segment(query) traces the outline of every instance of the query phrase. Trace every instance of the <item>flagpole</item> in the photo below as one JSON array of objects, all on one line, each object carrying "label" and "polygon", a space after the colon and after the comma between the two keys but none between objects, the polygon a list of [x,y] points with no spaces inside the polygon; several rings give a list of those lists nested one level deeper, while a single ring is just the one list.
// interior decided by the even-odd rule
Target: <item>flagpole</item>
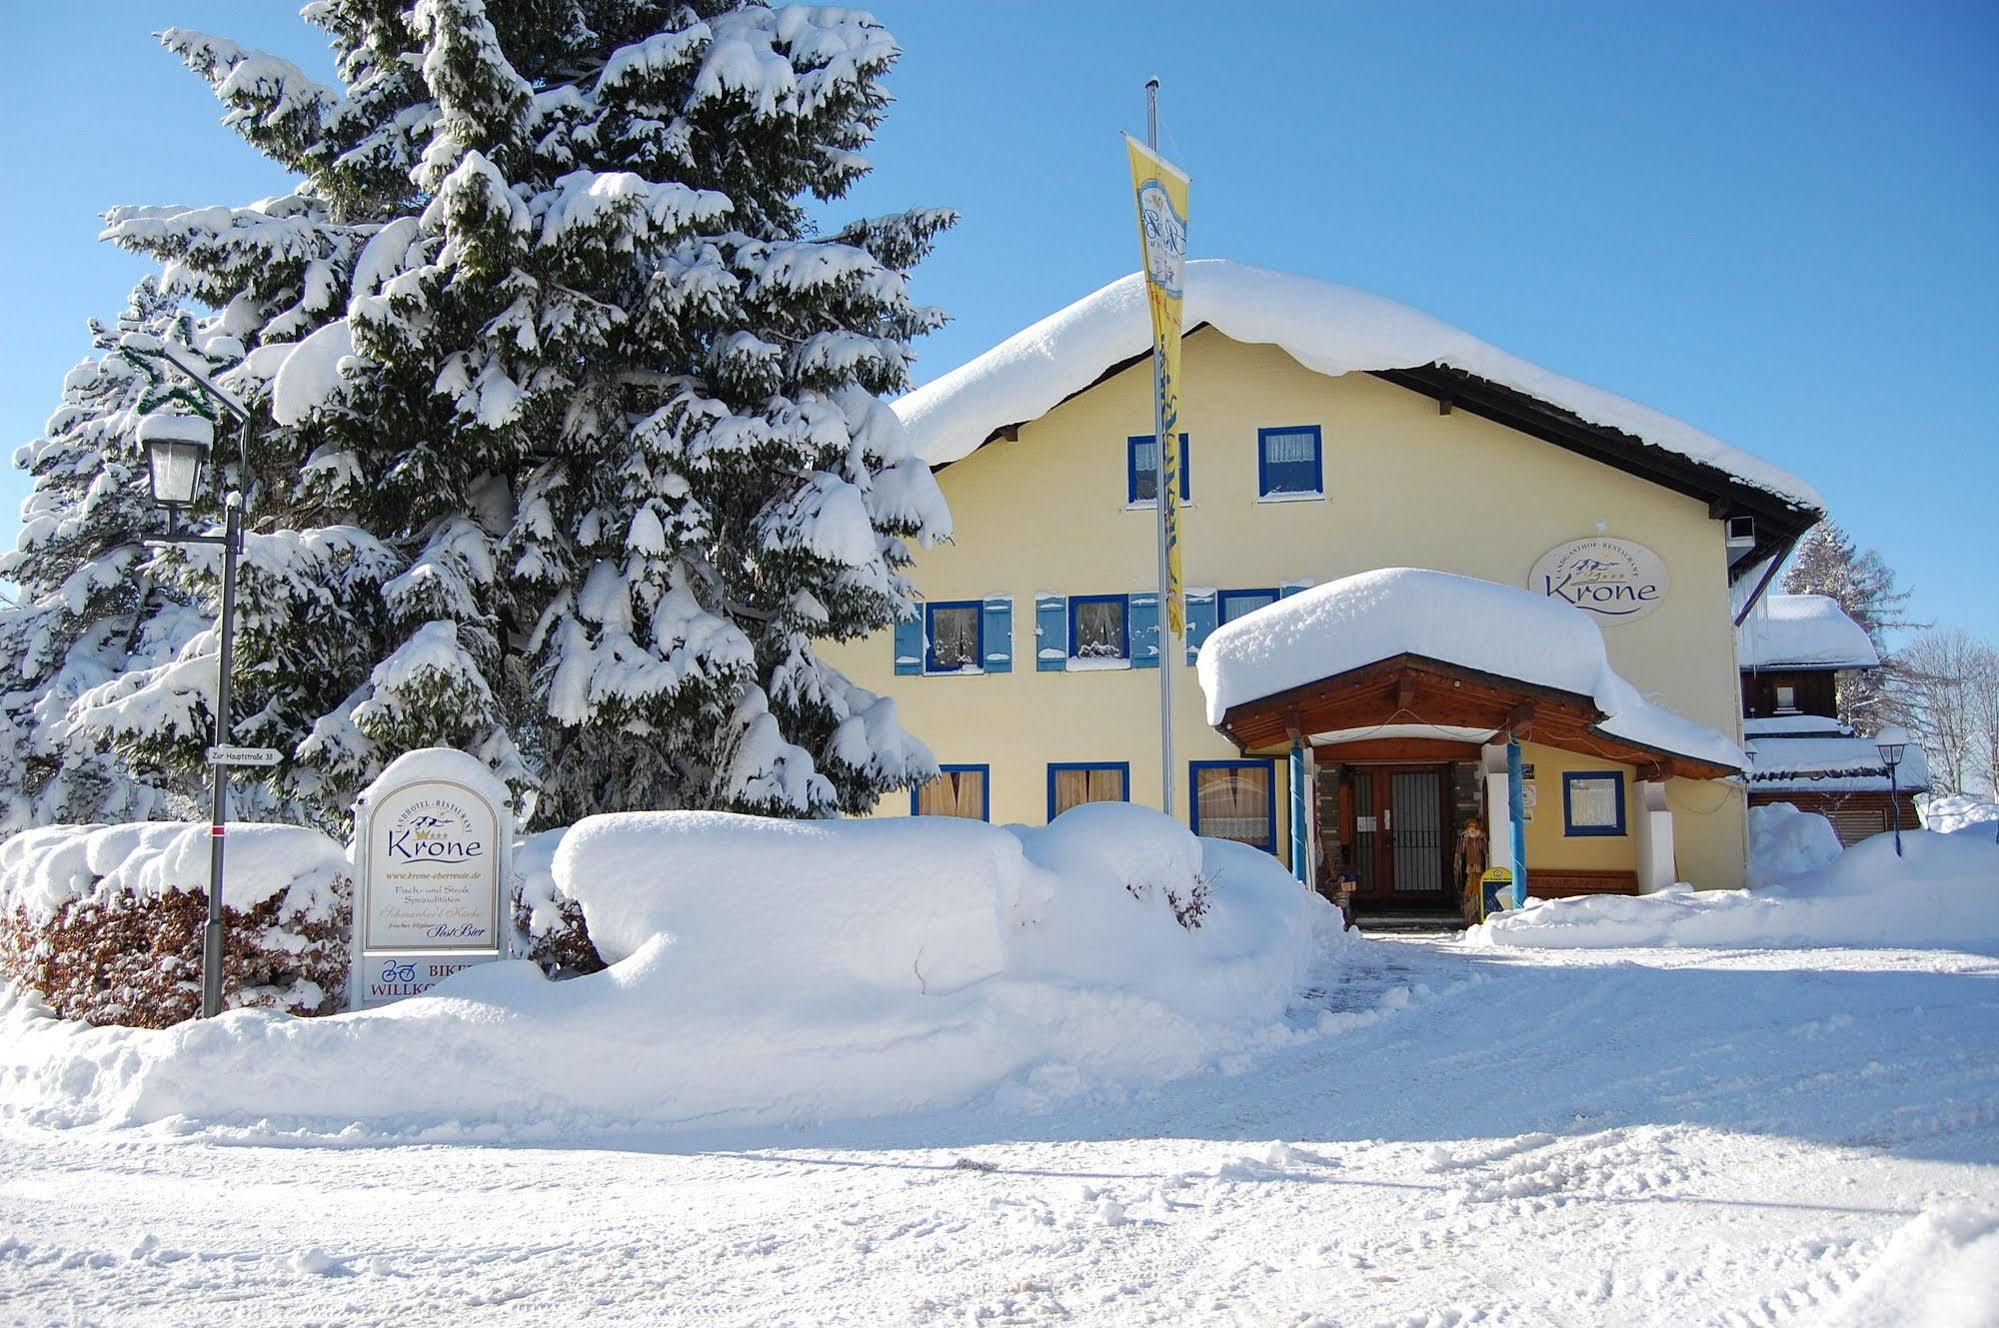
[{"label": "flagpole", "polygon": [[[1168,599],[1171,593],[1169,557],[1166,395],[1161,354],[1156,346],[1153,354],[1155,419],[1155,488],[1158,588],[1157,609],[1161,718],[1162,786],[1162,811],[1170,818],[1174,812],[1173,676],[1177,665]],[[1147,148],[1158,153],[1158,96],[1160,81],[1156,76],[1145,83],[1147,103]]]}]

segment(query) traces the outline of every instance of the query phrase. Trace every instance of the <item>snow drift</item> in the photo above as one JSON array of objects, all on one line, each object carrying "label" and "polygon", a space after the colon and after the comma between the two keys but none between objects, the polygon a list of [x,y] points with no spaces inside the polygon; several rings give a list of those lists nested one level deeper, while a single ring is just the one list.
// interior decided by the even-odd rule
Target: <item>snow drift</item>
[{"label": "snow drift", "polygon": [[1827,868],[1842,854],[1842,846],[1830,821],[1821,814],[1807,813],[1790,803],[1776,803],[1749,807],[1747,820],[1750,843],[1748,874],[1751,885],[1769,884],[1785,877]]},{"label": "snow drift", "polygon": [[[1315,958],[1343,942],[1334,911],[1263,852],[1193,836],[1161,815],[1122,803],[1078,807],[1043,830],[939,819],[804,823],[705,813],[642,813],[586,819],[554,851],[554,881],[580,908],[611,967],[598,974],[551,983],[528,961],[489,964],[453,976],[428,995],[376,1010],[305,1021],[249,1010],[156,1033],[60,1024],[29,999],[12,999],[0,1039],[0,1108],[34,1122],[132,1124],[168,1120],[374,1137],[566,1137],[579,1132],[804,1121],[944,1108],[994,1090],[1002,1108],[1033,1111],[1077,1095],[1112,1096],[1198,1070],[1278,1020]],[[1206,891],[1206,913],[1196,930],[1177,923],[1173,904]]]},{"label": "snow drift", "polygon": [[[1999,828],[1993,824],[1999,821],[1999,803],[1984,801],[1965,795],[1944,795],[1927,799],[1920,808],[1924,829],[1945,834],[1970,833],[1999,838]],[[1915,755],[1913,746],[1908,755]]]},{"label": "snow drift", "polygon": [[1967,946],[1986,949],[1999,944],[1999,846],[1978,837],[1914,831],[1903,833],[1904,856],[1897,859],[1891,835],[1878,835],[1852,847],[1822,870],[1792,876],[1770,886],[1743,891],[1696,891],[1683,885],[1649,896],[1600,896],[1538,902],[1472,929],[1467,938],[1478,944],[1556,948],[1646,947]]}]

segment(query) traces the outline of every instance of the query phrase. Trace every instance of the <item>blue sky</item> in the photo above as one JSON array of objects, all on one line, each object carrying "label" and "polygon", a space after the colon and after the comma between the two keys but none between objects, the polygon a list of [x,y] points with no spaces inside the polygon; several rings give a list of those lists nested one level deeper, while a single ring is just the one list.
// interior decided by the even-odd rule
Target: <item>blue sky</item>
[{"label": "blue sky", "polygon": [[[965,215],[918,278],[918,294],[957,320],[921,346],[919,377],[932,377],[1137,264],[1119,129],[1142,130],[1142,80],[1164,79],[1164,148],[1194,175],[1191,242],[1195,256],[1222,256],[1339,279],[1421,307],[1530,359],[1661,408],[1810,478],[1860,542],[1878,546],[1916,594],[1915,612],[1999,639],[1999,581],[1989,570],[1999,433],[1989,398],[1999,340],[1999,6],[1966,4],[1358,5],[1264,3],[1232,13],[1212,5],[969,4],[888,0],[875,6],[907,51],[891,86],[899,98],[873,155],[878,169],[841,211],[942,203]],[[152,42],[150,29],[172,23],[218,32],[328,70],[319,35],[270,0],[158,0],[144,5],[37,5],[14,17],[0,61],[13,109],[0,123],[9,205],[0,211],[0,437],[31,440],[57,399],[63,372],[87,350],[84,319],[114,313],[144,265],[95,241],[98,211],[124,202],[236,203],[285,189],[286,179],[222,127],[206,87]],[[12,545],[24,477],[0,478],[0,541]]]}]

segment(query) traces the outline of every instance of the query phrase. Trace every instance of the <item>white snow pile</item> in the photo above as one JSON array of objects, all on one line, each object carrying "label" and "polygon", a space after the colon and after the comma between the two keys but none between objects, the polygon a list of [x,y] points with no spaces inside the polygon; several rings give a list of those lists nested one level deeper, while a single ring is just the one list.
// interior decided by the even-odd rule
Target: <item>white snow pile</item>
[{"label": "white snow pile", "polygon": [[[1511,388],[1578,416],[1709,466],[1801,506],[1824,510],[1824,501],[1804,479],[1654,409],[1539,367],[1431,316],[1389,299],[1334,282],[1218,259],[1187,263],[1183,323],[1189,330],[1205,322],[1240,343],[1277,345],[1306,368],[1328,375],[1442,364]],[[923,458],[934,465],[956,461],[976,450],[999,428],[1034,421],[1092,383],[1110,366],[1144,352],[1150,345],[1149,315],[1140,274],[1132,273],[1027,328],[986,353],[900,399],[895,405]]]},{"label": "white snow pile", "polygon": [[1610,667],[1600,629],[1588,613],[1532,591],[1429,569],[1387,568],[1351,575],[1299,593],[1222,626],[1207,638],[1196,661],[1210,723],[1219,724],[1232,706],[1408,653],[1590,698],[1606,717],[1596,725],[1598,731],[1636,744],[1741,770],[1747,757],[1732,740],[1648,700]]},{"label": "white snow pile", "polygon": [[1870,1268],[1839,1296],[1819,1323],[1820,1328],[1999,1328],[1999,1208],[1957,1200],[1919,1214],[1900,1227],[1885,1243]]},{"label": "white snow pile", "polygon": [[[0,915],[22,909],[33,923],[47,922],[72,901],[106,902],[125,891],[140,899],[157,898],[172,891],[206,891],[209,876],[210,828],[207,824],[157,822],[110,825],[56,825],[26,829],[0,842]],[[330,918],[336,902],[334,882],[351,871],[344,848],[326,836],[309,828],[271,824],[231,823],[228,827],[223,900],[227,907],[246,912],[268,899],[283,895],[285,913],[298,912],[314,918]]]},{"label": "white snow pile", "polygon": [[1828,596],[1812,594],[1767,594],[1738,629],[1738,662],[1741,668],[1766,668],[1790,666],[1873,668],[1881,663],[1878,653],[1866,631]]},{"label": "white snow pile", "polygon": [[1876,835],[1846,851],[1829,866],[1746,891],[1698,891],[1683,885],[1647,896],[1597,896],[1536,902],[1471,929],[1466,939],[1475,944],[1545,948],[1897,946],[1988,949],[1999,944],[1999,846],[1980,837],[1913,831],[1903,833],[1904,857],[1896,857],[1892,835]]},{"label": "white snow pile", "polygon": [[[1999,803],[1981,800],[1967,795],[1939,795],[1926,800],[1921,804],[1920,811],[1924,827],[1929,831],[1947,834],[1968,833],[1982,833],[1991,838],[1999,834],[1993,823],[1999,820]],[[1915,755],[1913,745],[1906,755]]]},{"label": "white snow pile", "polygon": [[1769,883],[1785,877],[1825,869],[1842,854],[1843,848],[1830,821],[1822,815],[1804,812],[1791,803],[1752,806],[1747,813],[1750,844],[1748,873],[1752,885]]},{"label": "white snow pile", "polygon": [[[799,823],[711,813],[638,813],[590,818],[570,830],[554,853],[554,884],[582,907],[607,971],[552,983],[527,961],[493,963],[459,973],[426,995],[376,1010],[308,1020],[246,1010],[157,1032],[64,1025],[18,997],[0,1016],[0,1109],[37,1123],[253,1127],[353,1138],[556,1137],[598,1131],[809,1121],[944,1108],[988,1095],[999,1110],[1038,1111],[1077,1097],[1108,1099],[1212,1065],[1274,1027],[1314,961],[1344,943],[1335,912],[1266,854],[1224,841],[1198,840],[1166,817],[1125,803],[1077,807],[1045,829],[1001,828],[951,818]],[[1195,930],[1174,918],[1206,886],[1208,910]]]}]

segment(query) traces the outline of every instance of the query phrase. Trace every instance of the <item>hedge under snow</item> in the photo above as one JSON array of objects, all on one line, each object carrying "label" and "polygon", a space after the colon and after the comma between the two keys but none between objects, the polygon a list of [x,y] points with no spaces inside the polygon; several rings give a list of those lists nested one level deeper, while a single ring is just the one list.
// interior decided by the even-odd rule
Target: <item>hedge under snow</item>
[{"label": "hedge under snow", "polygon": [[[202,930],[206,917],[210,838],[207,824],[159,823],[33,827],[0,842],[0,974],[38,992],[60,1018],[161,1028],[193,1017],[199,1006]],[[229,1006],[268,1006],[301,1014],[329,1013],[342,1004],[347,962],[352,873],[343,847],[316,831],[293,826],[231,823],[224,891],[225,925],[224,1001]]]},{"label": "hedge under snow", "polygon": [[[558,983],[524,960],[467,969],[424,996],[377,1010],[304,1021],[251,1010],[164,1031],[76,1027],[19,998],[3,1014],[0,1105],[37,1122],[132,1124],[165,1120],[401,1138],[481,1126],[498,1138],[597,1130],[781,1123],[945,1108],[996,1090],[1001,1109],[1034,1111],[1075,1095],[1114,1095],[1196,1071],[1277,1022],[1314,961],[1342,943],[1336,913],[1264,852],[1194,836],[1166,817],[1128,804],[1089,804],[1037,830],[950,819],[798,823],[714,813],[635,813],[591,818],[573,827],[554,852],[554,884],[581,908],[609,969]],[[1173,910],[1207,887],[1199,928],[1182,927]]]}]

